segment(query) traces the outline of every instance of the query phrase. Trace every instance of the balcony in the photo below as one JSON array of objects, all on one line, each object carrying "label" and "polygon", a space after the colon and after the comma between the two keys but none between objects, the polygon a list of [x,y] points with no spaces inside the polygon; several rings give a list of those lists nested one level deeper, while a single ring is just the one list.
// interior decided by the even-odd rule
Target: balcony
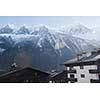
[{"label": "balcony", "polygon": [[89,73],[94,74],[99,74],[100,72],[99,70],[95,69],[91,70],[89,70]]},{"label": "balcony", "polygon": [[67,70],[67,73],[76,73],[76,70]]},{"label": "balcony", "polygon": [[90,82],[93,83],[100,83],[100,80],[96,79],[91,79]]},{"label": "balcony", "polygon": [[77,82],[77,78],[68,78],[68,82],[69,80],[72,84],[73,83]]}]

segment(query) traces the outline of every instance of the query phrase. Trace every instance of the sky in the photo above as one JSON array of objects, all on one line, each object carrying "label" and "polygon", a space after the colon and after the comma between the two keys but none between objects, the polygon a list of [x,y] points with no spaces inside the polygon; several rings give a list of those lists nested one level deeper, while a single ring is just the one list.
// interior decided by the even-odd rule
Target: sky
[{"label": "sky", "polygon": [[58,27],[65,26],[71,24],[81,23],[87,26],[88,27],[100,27],[100,16],[0,16],[0,25],[10,24],[21,25],[25,24],[28,25],[33,26],[31,25],[41,24],[45,24],[52,27]]}]

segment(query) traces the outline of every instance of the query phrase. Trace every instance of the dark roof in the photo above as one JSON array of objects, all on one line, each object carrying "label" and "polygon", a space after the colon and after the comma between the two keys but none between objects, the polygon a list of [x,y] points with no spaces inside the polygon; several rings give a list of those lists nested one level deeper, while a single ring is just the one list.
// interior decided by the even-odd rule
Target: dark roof
[{"label": "dark roof", "polygon": [[96,61],[100,59],[100,54],[95,53],[89,56],[85,56],[78,60],[78,57],[77,57],[73,59],[67,60],[69,61],[64,62],[64,65],[68,66],[73,65],[75,66],[83,64],[86,65],[84,64],[89,65],[95,64]]},{"label": "dark roof", "polygon": [[26,79],[31,76],[35,76],[35,73],[37,73],[37,77],[41,77],[40,76],[44,78],[44,77],[48,77],[50,74],[39,70],[28,67],[24,68],[23,68],[11,71],[4,74],[0,75],[0,82],[20,82],[22,80]]},{"label": "dark roof", "polygon": [[34,69],[30,67],[25,67],[27,68],[22,68],[15,70],[11,71],[1,75],[0,77],[11,74],[20,72],[27,71],[33,71],[42,73],[47,75],[51,75],[48,73],[43,71],[37,70],[39,69]]},{"label": "dark roof", "polygon": [[64,71],[57,73],[56,74],[51,76],[50,79],[52,82],[59,83],[66,83],[67,81],[67,74],[66,76],[67,72],[65,69]]},{"label": "dark roof", "polygon": [[0,75],[1,75],[7,72],[6,70],[0,70]]},{"label": "dark roof", "polygon": [[51,74],[52,79],[54,77],[56,77],[66,72],[66,70],[64,70],[62,71],[57,73]]}]

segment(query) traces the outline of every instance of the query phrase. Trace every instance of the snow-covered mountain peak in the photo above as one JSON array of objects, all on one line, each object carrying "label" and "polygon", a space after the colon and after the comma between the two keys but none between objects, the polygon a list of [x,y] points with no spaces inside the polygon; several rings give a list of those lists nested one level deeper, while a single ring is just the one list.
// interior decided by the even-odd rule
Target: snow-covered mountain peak
[{"label": "snow-covered mountain peak", "polygon": [[45,25],[39,24],[41,25],[35,25],[34,27],[34,31],[40,32],[43,33],[48,32],[48,27]]},{"label": "snow-covered mountain peak", "polygon": [[0,33],[2,34],[7,33],[12,33],[13,31],[13,29],[8,25],[5,26],[0,29]]},{"label": "snow-covered mountain peak", "polygon": [[14,24],[10,24],[10,23],[4,26],[9,26],[10,28],[15,29],[17,26]]},{"label": "snow-covered mountain peak", "polygon": [[85,25],[78,23],[79,24],[75,24],[67,26],[64,30],[66,31],[63,31],[71,35],[79,35],[89,33],[93,31],[85,26]]},{"label": "snow-covered mountain peak", "polygon": [[25,26],[21,26],[17,32],[17,34],[29,34],[30,33],[29,29]]},{"label": "snow-covered mountain peak", "polygon": [[10,27],[7,23],[7,25],[2,28],[10,28]]},{"label": "snow-covered mountain peak", "polygon": [[62,27],[61,31],[62,31],[68,34],[73,35],[78,35],[85,34],[89,32],[93,32],[91,31],[93,30],[84,25],[79,23],[74,23],[76,24],[73,24]]}]

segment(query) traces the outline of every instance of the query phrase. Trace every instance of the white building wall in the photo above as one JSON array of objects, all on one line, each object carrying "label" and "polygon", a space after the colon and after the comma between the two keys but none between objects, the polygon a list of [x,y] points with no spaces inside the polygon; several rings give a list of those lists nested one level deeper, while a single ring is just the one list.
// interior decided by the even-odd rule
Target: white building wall
[{"label": "white building wall", "polygon": [[[77,66],[73,67],[76,71],[76,73],[72,73],[73,74],[75,75],[75,78],[77,78],[77,82],[80,83],[90,83],[90,79],[99,79],[98,75],[97,74],[93,74],[89,73],[89,70],[92,69],[97,69],[97,65],[87,65],[89,66],[84,66],[83,65],[84,69],[80,69],[80,66]],[[81,76],[81,74],[84,74],[85,76],[83,79]],[[70,78],[70,74],[71,74],[70,72],[68,75],[68,78]]]}]

